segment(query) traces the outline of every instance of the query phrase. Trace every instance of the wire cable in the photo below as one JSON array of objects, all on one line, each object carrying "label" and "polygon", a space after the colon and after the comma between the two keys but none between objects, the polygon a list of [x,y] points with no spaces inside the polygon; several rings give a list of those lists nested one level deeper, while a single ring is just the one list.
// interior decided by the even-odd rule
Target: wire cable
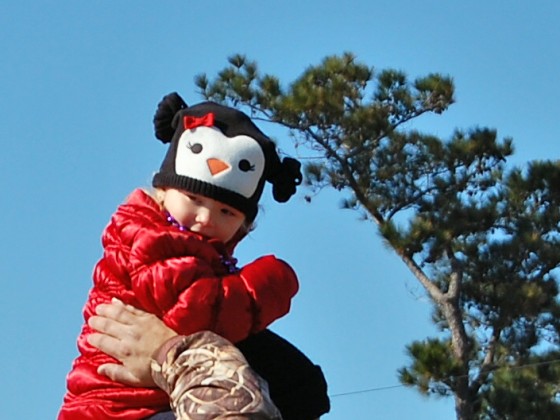
[{"label": "wire cable", "polygon": [[[336,398],[359,394],[375,392],[382,391],[399,388],[408,386],[403,384],[399,384],[397,385],[390,385],[370,388],[339,393],[329,395],[330,398]],[[486,371],[492,372],[504,369],[517,370],[524,368],[548,365],[560,363],[560,359],[555,359],[547,361],[537,362],[516,366],[501,366],[491,369]],[[462,375],[446,378],[449,380],[462,378],[470,376],[468,375]]]}]

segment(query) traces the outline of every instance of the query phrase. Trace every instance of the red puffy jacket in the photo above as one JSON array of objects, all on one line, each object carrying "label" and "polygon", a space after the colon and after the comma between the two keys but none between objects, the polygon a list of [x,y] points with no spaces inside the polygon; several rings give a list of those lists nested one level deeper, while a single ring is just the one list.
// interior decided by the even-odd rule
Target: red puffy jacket
[{"label": "red puffy jacket", "polygon": [[88,344],[86,337],[93,331],[87,325],[87,320],[94,314],[97,304],[110,302],[111,298],[116,297],[127,303],[156,315],[177,333],[185,335],[202,330],[211,330],[233,342],[237,342],[260,330],[288,312],[291,299],[297,291],[298,283],[295,273],[286,263],[272,256],[265,256],[247,265],[234,274],[229,274],[222,260],[230,256],[222,242],[207,239],[191,232],[184,232],[169,224],[165,214],[157,203],[143,191],[137,189],[113,216],[102,237],[104,253],[94,270],[94,284],[84,308],[85,323],[78,339],[79,355],[66,379],[68,388],[58,420],[140,419],[169,408],[169,397],[160,389],[128,387],[97,374],[97,368],[103,363],[119,363]]}]

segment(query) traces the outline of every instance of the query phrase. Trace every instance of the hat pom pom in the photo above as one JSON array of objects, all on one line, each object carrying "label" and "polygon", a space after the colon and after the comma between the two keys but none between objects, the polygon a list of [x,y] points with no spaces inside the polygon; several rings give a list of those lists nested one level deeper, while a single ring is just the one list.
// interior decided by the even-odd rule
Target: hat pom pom
[{"label": "hat pom pom", "polygon": [[284,158],[280,164],[280,167],[278,171],[270,180],[273,186],[273,196],[276,201],[282,203],[288,201],[291,196],[295,194],[297,186],[301,184],[302,180],[302,175],[300,170],[301,166],[301,163],[295,159],[291,158]]},{"label": "hat pom pom", "polygon": [[175,130],[174,117],[179,111],[188,107],[182,98],[175,92],[173,92],[165,96],[158,105],[154,118],[154,122],[155,136],[164,143],[169,143],[172,139]]}]

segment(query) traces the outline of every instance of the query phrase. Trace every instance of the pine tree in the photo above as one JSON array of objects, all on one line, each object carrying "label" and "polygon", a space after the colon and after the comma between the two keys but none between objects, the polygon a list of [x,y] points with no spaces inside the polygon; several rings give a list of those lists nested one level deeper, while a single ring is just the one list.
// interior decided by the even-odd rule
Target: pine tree
[{"label": "pine tree", "polygon": [[211,82],[205,74],[197,76],[196,83],[205,98],[246,109],[254,117],[277,123],[288,129],[296,144],[319,152],[321,158],[305,165],[306,180],[313,190],[331,186],[345,195],[345,207],[361,211],[367,220],[375,223],[384,240],[398,255],[424,288],[433,305],[433,321],[440,331],[437,337],[412,342],[407,348],[411,363],[399,371],[401,382],[423,393],[454,397],[457,419],[531,419],[560,418],[559,314],[557,271],[560,261],[560,164],[553,162],[529,162],[525,168],[507,169],[506,160],[513,152],[512,139],[497,140],[496,130],[479,127],[467,130],[456,130],[447,141],[412,129],[413,121],[425,113],[442,114],[454,101],[454,86],[451,77],[433,73],[410,81],[405,73],[391,69],[378,71],[359,62],[351,53],[327,57],[318,65],[309,67],[294,81],[285,87],[275,75],[260,74],[256,63],[241,55],[230,56],[229,63]]}]

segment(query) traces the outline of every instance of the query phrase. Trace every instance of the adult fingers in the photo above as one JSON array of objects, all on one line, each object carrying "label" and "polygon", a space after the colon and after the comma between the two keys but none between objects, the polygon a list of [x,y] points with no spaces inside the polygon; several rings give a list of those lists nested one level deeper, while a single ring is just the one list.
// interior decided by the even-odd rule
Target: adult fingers
[{"label": "adult fingers", "polygon": [[141,317],[148,315],[148,313],[132,306],[124,303],[120,300],[113,297],[110,304],[99,304],[96,308],[96,314],[104,316],[116,320],[123,323],[132,323],[136,322],[136,318]]},{"label": "adult fingers", "polygon": [[140,386],[141,384],[140,380],[131,372],[123,365],[115,364],[104,364],[99,366],[98,373],[107,377],[114,381],[133,386]]},{"label": "adult fingers", "polygon": [[96,333],[92,333],[87,336],[87,340],[89,344],[106,354],[113,357],[121,362],[131,355],[131,350],[127,344],[117,338],[104,334]]},{"label": "adult fingers", "polygon": [[143,312],[129,305],[126,305],[117,299],[113,299],[110,304],[98,304],[95,310],[97,315],[119,322],[123,324],[133,324],[136,318],[142,314]]},{"label": "adult fingers", "polygon": [[129,324],[124,324],[120,322],[113,319],[102,316],[91,316],[87,322],[90,327],[96,331],[119,339],[123,337],[127,333],[125,331]]},{"label": "adult fingers", "polygon": [[125,312],[138,316],[146,315],[148,313],[146,312],[141,310],[131,305],[123,303],[122,301],[117,298],[112,298],[111,304],[116,306],[118,307],[120,306],[124,308]]}]

